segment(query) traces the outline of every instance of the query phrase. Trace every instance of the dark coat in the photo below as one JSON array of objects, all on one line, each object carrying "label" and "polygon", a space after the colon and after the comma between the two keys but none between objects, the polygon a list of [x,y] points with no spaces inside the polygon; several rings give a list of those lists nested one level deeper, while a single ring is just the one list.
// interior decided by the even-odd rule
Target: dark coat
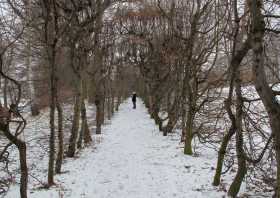
[{"label": "dark coat", "polygon": [[137,96],[138,95],[134,94],[132,96],[132,102],[136,102],[136,98]]}]

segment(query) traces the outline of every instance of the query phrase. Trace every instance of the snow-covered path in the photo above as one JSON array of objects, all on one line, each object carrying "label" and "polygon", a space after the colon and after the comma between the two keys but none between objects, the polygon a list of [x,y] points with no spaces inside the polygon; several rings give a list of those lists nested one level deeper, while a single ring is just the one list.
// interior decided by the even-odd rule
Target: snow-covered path
[{"label": "snow-covered path", "polygon": [[74,159],[67,159],[63,167],[65,174],[57,175],[55,179],[57,182],[58,186],[49,190],[40,190],[36,189],[30,190],[30,197],[43,198],[131,198],[201,198],[206,197],[219,198],[225,196],[225,192],[220,192],[211,185],[214,172],[212,167],[215,167],[216,154],[210,150],[205,153],[201,153],[199,157],[192,157],[183,155],[182,149],[179,144],[178,136],[175,134],[168,137],[163,137],[154,123],[150,118],[142,102],[138,102],[136,110],[132,109],[132,104],[128,101],[121,105],[120,111],[116,113],[111,121],[104,127],[102,136],[95,136],[95,145],[87,148],[80,153],[78,158]]},{"label": "snow-covered path", "polygon": [[[171,138],[162,137],[154,123],[150,118],[143,104],[139,102],[136,110],[132,109],[130,103],[126,102],[121,106],[120,111],[116,114],[111,123],[105,127],[101,142],[93,152],[89,151],[81,156],[82,159],[77,159],[66,164],[65,169],[71,172],[58,178],[70,191],[64,193],[66,197],[80,198],[78,197],[97,198],[154,198],[158,197],[163,198],[179,197],[183,198],[192,197],[223,197],[221,193],[208,189],[211,185],[212,176],[211,167],[206,158],[199,158],[185,157],[179,147],[177,140],[172,142]],[[194,164],[195,168],[191,168]],[[208,182],[209,186],[205,186]]]}]

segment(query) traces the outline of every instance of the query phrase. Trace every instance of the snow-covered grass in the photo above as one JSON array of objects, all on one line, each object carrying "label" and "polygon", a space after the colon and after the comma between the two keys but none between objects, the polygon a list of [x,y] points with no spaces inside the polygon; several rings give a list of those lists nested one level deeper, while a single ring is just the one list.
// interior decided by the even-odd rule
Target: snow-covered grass
[{"label": "snow-covered grass", "polygon": [[[217,156],[216,151],[207,147],[201,146],[197,148],[198,155],[194,156],[187,156],[183,154],[182,147],[179,143],[179,135],[175,133],[167,137],[163,137],[158,128],[150,118],[147,111],[140,100],[136,110],[132,109],[128,100],[120,106],[120,111],[116,113],[111,122],[104,126],[103,134],[98,136],[94,135],[94,144],[86,148],[79,153],[79,157],[74,159],[66,159],[63,168],[64,174],[55,176],[56,186],[48,190],[39,188],[42,184],[30,176],[29,193],[30,198],[59,198],[63,197],[72,198],[169,198],[175,197],[180,198],[194,197],[201,198],[215,198],[226,197],[225,187],[229,185],[234,173],[230,173],[223,179],[221,187],[217,188],[211,185],[214,174]],[[47,137],[49,132],[48,123],[48,113],[46,112],[29,126],[26,132],[26,139],[29,144],[28,160],[31,167],[29,171],[37,177],[40,181],[45,181],[47,166]],[[19,192],[18,185],[13,185],[6,196],[8,198],[15,198],[19,197]],[[243,195],[246,191],[246,187],[244,183],[241,190]],[[92,108],[90,108],[89,117],[94,113]],[[258,197],[256,194],[251,197]],[[93,122],[93,118],[88,121]]]}]

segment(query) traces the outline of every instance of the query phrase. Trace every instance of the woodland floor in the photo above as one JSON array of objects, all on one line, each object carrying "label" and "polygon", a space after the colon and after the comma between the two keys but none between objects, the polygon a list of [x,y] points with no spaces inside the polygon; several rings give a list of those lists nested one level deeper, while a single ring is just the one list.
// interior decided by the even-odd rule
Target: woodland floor
[{"label": "woodland floor", "polygon": [[[174,197],[179,198],[216,198],[225,197],[224,187],[216,188],[211,185],[214,173],[214,169],[217,155],[215,150],[210,149],[202,150],[202,147],[197,149],[197,156],[185,156],[179,143],[179,135],[175,133],[164,138],[150,117],[141,101],[137,105],[137,109],[132,109],[132,105],[129,100],[121,105],[119,112],[114,115],[111,121],[104,126],[102,135],[94,136],[95,141],[93,145],[81,151],[78,158],[72,159],[66,159],[63,168],[64,174],[56,176],[57,186],[47,190],[36,187],[36,181],[31,182],[29,193],[29,197],[44,198],[57,198],[61,197],[74,198],[170,198]],[[15,184],[10,190],[6,197],[10,198],[14,198],[18,197],[18,188]],[[231,176],[222,181],[228,185],[227,181],[231,181]],[[246,185],[242,185],[243,193]],[[44,157],[45,167],[47,162]]]}]

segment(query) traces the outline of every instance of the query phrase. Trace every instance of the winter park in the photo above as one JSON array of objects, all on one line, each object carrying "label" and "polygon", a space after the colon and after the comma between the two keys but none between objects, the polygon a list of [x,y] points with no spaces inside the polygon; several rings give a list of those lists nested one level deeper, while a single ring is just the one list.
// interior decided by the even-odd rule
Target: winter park
[{"label": "winter park", "polygon": [[280,198],[280,0],[0,0],[0,198],[227,198]]}]

